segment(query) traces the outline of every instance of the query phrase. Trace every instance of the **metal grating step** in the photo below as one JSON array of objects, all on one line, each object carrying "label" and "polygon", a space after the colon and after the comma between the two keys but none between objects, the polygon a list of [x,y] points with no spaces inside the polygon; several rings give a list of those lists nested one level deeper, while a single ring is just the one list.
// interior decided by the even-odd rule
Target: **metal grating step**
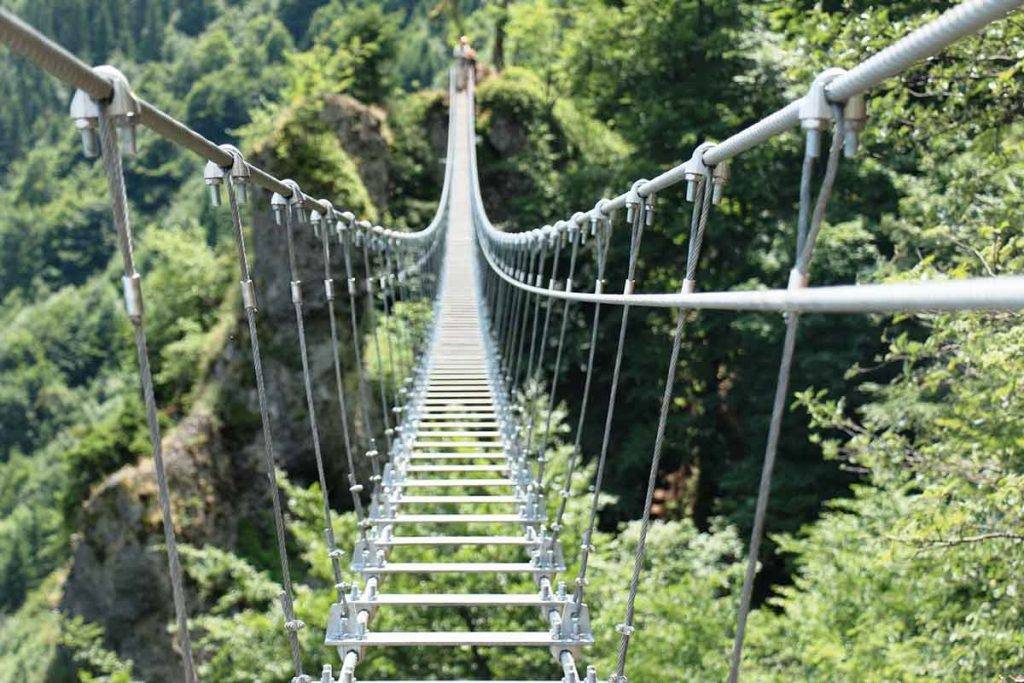
[{"label": "metal grating step", "polygon": [[510,524],[535,524],[538,520],[524,518],[516,514],[459,514],[426,513],[422,514],[399,514],[389,518],[367,518],[371,524],[385,525],[390,524],[429,523],[451,524],[456,523],[487,523]]},{"label": "metal grating step", "polygon": [[358,570],[365,574],[432,574],[445,573],[468,574],[493,573],[506,574],[528,573],[543,574],[551,574],[555,569],[537,567],[528,562],[516,562],[446,563],[411,563],[388,562],[381,567],[369,567]]},{"label": "metal grating step", "polygon": [[407,479],[399,483],[394,484],[394,488],[400,488],[467,487],[516,486],[518,483],[510,479],[497,477],[480,479],[476,478],[434,479]]},{"label": "metal grating step", "polygon": [[503,445],[499,442],[477,441],[435,441],[431,440],[421,441],[417,440],[414,444],[414,448],[420,449],[435,448],[443,449],[448,448],[475,448],[502,449]]},{"label": "metal grating step", "polygon": [[343,639],[333,639],[329,637],[325,642],[328,646],[351,647],[369,646],[388,647],[446,647],[467,646],[490,647],[546,647],[560,643],[547,631],[476,631],[474,632],[371,632],[357,638]]},{"label": "metal grating step", "polygon": [[356,609],[367,609],[380,606],[441,607],[466,607],[489,606],[526,607],[555,607],[564,604],[564,600],[560,602],[552,597],[546,599],[537,594],[500,593],[483,594],[377,594],[370,600],[349,599]]},{"label": "metal grating step", "polygon": [[427,451],[410,453],[408,457],[409,460],[427,460],[431,459],[448,460],[460,460],[491,459],[508,458],[506,454],[499,452],[472,452],[468,453],[450,452]]},{"label": "metal grating step", "polygon": [[495,465],[410,465],[404,470],[408,473],[449,473],[472,472],[497,472],[499,473],[508,472],[510,468],[507,464],[497,464]]},{"label": "metal grating step", "polygon": [[393,536],[387,539],[374,541],[375,545],[382,546],[431,546],[450,545],[454,546],[471,545],[534,546],[540,545],[540,540],[532,540],[522,536],[487,535],[463,536],[442,535],[440,536]]},{"label": "metal grating step", "polygon": [[509,503],[521,502],[516,496],[506,495],[481,495],[473,496],[451,495],[438,495],[436,496],[403,496],[394,502],[394,504],[444,504],[449,503],[472,504]]}]

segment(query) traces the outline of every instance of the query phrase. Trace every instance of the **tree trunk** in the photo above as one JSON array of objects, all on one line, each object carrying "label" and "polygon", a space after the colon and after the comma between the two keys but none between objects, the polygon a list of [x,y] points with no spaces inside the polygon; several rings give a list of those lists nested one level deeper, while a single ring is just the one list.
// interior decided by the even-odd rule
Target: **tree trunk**
[{"label": "tree trunk", "polygon": [[506,32],[506,27],[508,20],[508,10],[509,0],[501,0],[499,13],[495,25],[495,35],[493,53],[492,57],[495,70],[499,71],[503,70],[505,64],[504,47]]}]

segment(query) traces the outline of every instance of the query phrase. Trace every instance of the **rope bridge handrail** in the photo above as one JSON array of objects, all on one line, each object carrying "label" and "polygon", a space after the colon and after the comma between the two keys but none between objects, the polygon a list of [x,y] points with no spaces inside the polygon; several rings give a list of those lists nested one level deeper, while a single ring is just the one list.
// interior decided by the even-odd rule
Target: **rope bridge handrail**
[{"label": "rope bridge handrail", "polygon": [[[582,459],[581,436],[589,402],[603,304],[617,306],[620,316],[603,429],[592,489],[590,515],[583,532],[575,600],[582,605],[599,499],[611,443],[631,307],[676,308],[676,318],[654,439],[639,536],[620,634],[617,663],[609,683],[625,683],[628,652],[634,631],[635,605],[646,554],[646,543],[688,310],[706,309],[784,313],[785,332],[739,604],[729,674],[730,683],[739,681],[746,627],[790,381],[800,313],[864,313],[1024,309],[1024,277],[988,277],[949,281],[808,287],[810,267],[842,157],[854,157],[867,117],[864,95],[869,89],[1020,7],[1022,0],[970,0],[945,13],[848,71],[830,68],[815,78],[807,94],[720,143],[705,142],[697,147],[690,159],[651,180],[636,180],[627,192],[550,225],[522,232],[503,232],[491,224],[484,207],[473,153],[473,217],[484,303],[507,382],[521,397],[529,425],[536,419],[533,392],[547,393],[548,419],[555,404],[566,325],[572,304],[593,304],[589,351],[575,441],[564,475],[562,497],[570,496],[577,462]],[[738,155],[798,125],[805,132],[794,262],[786,289],[697,292],[697,273],[710,211],[718,204],[730,176],[730,162]],[[645,230],[654,224],[657,193],[684,181],[692,212],[685,271],[679,293],[636,293],[636,269]],[[628,257],[622,294],[605,293],[605,265],[613,230],[623,211],[628,234]],[[548,322],[556,303],[562,303],[562,321],[553,368],[533,361],[534,346],[546,347]],[[577,291],[573,278],[586,239],[590,238],[596,273],[592,292]],[[524,336],[532,326],[534,336],[543,301],[545,324],[539,345],[532,342],[523,374]],[[542,474],[550,445],[546,430],[533,455]],[[824,136],[832,131],[816,194],[812,191]],[[557,268],[566,250],[571,253],[569,274],[560,281]],[[558,533],[566,506],[561,505],[553,527]],[[541,474],[536,483],[542,491],[545,485]]]},{"label": "rope bridge handrail", "polygon": [[503,280],[532,294],[575,302],[652,307],[764,311],[867,312],[942,310],[1018,310],[1024,307],[1024,289],[1019,278],[1005,277],[968,278],[959,283],[923,282],[909,287],[906,283],[851,287],[807,288],[807,271],[791,276],[788,290],[651,293],[636,293],[631,281],[620,295],[604,292],[602,282],[594,292],[575,292],[531,282],[513,264],[516,256],[557,240],[564,242],[571,233],[583,238],[615,225],[618,212],[626,210],[628,225],[634,212],[641,211],[653,218],[656,194],[685,181],[687,201],[694,201],[697,184],[705,178],[712,187],[712,204],[717,205],[730,178],[730,163],[736,156],[798,126],[807,133],[808,149],[818,154],[821,136],[836,120],[831,108],[840,104],[845,125],[842,140],[846,156],[852,157],[867,117],[864,95],[878,84],[1019,8],[1024,0],[970,0],[951,9],[849,70],[830,68],[815,78],[807,94],[719,143],[707,142],[698,145],[690,159],[651,179],[636,180],[627,191],[611,199],[600,199],[591,210],[578,212],[549,226],[513,233],[494,228],[481,207],[477,229],[486,262]]}]

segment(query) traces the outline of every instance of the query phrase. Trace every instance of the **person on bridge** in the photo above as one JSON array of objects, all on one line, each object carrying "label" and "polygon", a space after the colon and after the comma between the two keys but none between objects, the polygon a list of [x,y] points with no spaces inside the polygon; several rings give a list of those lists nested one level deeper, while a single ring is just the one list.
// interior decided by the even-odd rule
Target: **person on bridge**
[{"label": "person on bridge", "polygon": [[453,56],[458,60],[456,84],[457,89],[460,91],[466,89],[468,76],[471,68],[475,73],[476,65],[476,51],[470,46],[468,36],[462,35],[453,51]]}]

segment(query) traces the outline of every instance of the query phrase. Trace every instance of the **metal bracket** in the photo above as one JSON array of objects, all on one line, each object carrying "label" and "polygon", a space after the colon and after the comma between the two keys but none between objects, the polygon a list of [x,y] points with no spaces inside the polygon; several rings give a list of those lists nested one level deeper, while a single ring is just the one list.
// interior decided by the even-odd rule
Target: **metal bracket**
[{"label": "metal bracket", "polygon": [[807,93],[799,102],[799,114],[801,128],[806,131],[806,144],[805,155],[811,158],[819,157],[821,144],[821,132],[827,129],[833,119],[832,106],[827,97],[825,89],[829,82],[846,73],[845,69],[832,67],[822,72],[814,79]]},{"label": "metal bracket", "polygon": [[356,543],[353,552],[350,566],[353,571],[360,572],[384,567],[386,563],[386,558],[384,549],[376,543],[376,539],[372,538],[368,535],[364,538],[360,538]]},{"label": "metal bracket", "polygon": [[[359,611],[355,609],[351,602],[346,600],[345,604],[335,603],[330,606],[326,629],[325,642],[330,643],[345,640],[358,640],[365,637],[367,632],[366,627],[358,617]],[[361,657],[363,648],[354,648],[349,651],[357,651]]]},{"label": "metal bracket", "polygon": [[559,642],[551,645],[550,651],[557,661],[563,651],[568,651],[576,658],[580,657],[583,647],[593,645],[594,641],[590,620],[589,609],[585,604],[578,604],[573,601],[568,601],[562,608],[556,617],[552,618],[551,636]]}]

